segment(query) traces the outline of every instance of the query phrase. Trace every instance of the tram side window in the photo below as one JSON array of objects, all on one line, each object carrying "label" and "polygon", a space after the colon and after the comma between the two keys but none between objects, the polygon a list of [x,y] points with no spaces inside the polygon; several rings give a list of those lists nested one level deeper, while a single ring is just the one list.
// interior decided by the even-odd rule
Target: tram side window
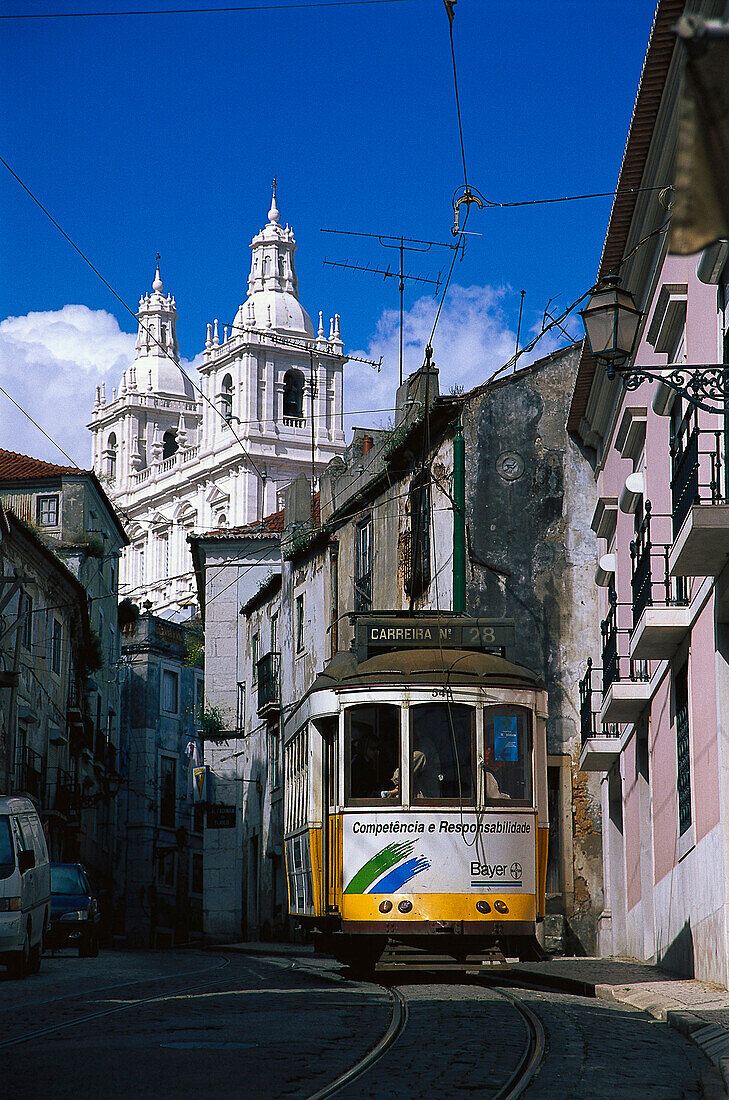
[{"label": "tram side window", "polygon": [[487,802],[513,800],[523,803],[531,803],[532,796],[531,765],[532,742],[531,735],[531,716],[528,710],[517,707],[487,707],[484,712],[484,729],[485,741],[484,764],[485,793]]},{"label": "tram side window", "polygon": [[351,707],[346,711],[345,744],[347,798],[348,804],[369,803],[387,803],[391,806],[400,796],[394,789],[394,775],[400,764],[400,712],[398,707],[380,704]]},{"label": "tram side window", "polygon": [[456,704],[436,703],[411,707],[411,743],[412,751],[410,786],[412,802],[442,802],[474,804],[474,755],[475,711],[472,707]]}]

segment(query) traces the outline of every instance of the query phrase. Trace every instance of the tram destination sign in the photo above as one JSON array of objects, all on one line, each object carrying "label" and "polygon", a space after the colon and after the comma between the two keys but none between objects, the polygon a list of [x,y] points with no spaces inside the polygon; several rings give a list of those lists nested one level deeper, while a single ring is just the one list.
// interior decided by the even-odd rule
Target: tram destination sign
[{"label": "tram destination sign", "polygon": [[513,620],[481,618],[460,618],[449,619],[427,616],[368,616],[358,618],[356,624],[357,648],[360,660],[379,652],[415,648],[450,648],[507,653],[515,645],[515,626]]}]

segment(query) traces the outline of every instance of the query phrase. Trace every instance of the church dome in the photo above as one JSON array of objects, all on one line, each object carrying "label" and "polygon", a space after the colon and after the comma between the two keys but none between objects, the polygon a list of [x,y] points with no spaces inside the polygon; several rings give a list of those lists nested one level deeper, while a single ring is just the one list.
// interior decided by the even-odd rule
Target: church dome
[{"label": "church dome", "polygon": [[295,295],[286,291],[269,289],[257,291],[249,296],[244,304],[240,306],[234,321],[234,332],[240,328],[251,327],[264,330],[269,328],[288,331],[294,334],[314,336],[314,328],[311,318]]}]

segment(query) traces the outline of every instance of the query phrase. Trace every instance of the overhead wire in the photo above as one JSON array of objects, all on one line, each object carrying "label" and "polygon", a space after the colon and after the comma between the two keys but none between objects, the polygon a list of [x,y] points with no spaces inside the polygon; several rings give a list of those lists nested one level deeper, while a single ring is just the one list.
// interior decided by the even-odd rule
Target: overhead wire
[{"label": "overhead wire", "polygon": [[19,20],[99,18],[199,14],[213,14],[290,11],[373,6],[404,3],[421,3],[425,0],[309,0],[305,2],[293,0],[294,2],[278,2],[271,4],[253,4],[229,6],[163,9],[142,9],[121,11],[51,12],[45,13],[41,12],[9,14],[0,14],[0,20]]},{"label": "overhead wire", "polygon": [[22,406],[0,385],[0,390],[11,403],[46,437],[59,451],[65,457],[77,468],[81,468],[79,465],[41,425],[28,413],[26,409]]}]

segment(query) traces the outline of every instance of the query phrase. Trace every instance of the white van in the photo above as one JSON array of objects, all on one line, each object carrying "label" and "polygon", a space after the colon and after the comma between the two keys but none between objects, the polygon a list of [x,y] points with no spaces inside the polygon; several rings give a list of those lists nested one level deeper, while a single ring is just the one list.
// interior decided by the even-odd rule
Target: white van
[{"label": "white van", "polygon": [[40,969],[44,938],[50,922],[50,869],[47,849],[41,823],[33,803],[27,797],[0,797],[0,962],[6,966],[13,977],[22,978],[28,973],[35,973]]}]

